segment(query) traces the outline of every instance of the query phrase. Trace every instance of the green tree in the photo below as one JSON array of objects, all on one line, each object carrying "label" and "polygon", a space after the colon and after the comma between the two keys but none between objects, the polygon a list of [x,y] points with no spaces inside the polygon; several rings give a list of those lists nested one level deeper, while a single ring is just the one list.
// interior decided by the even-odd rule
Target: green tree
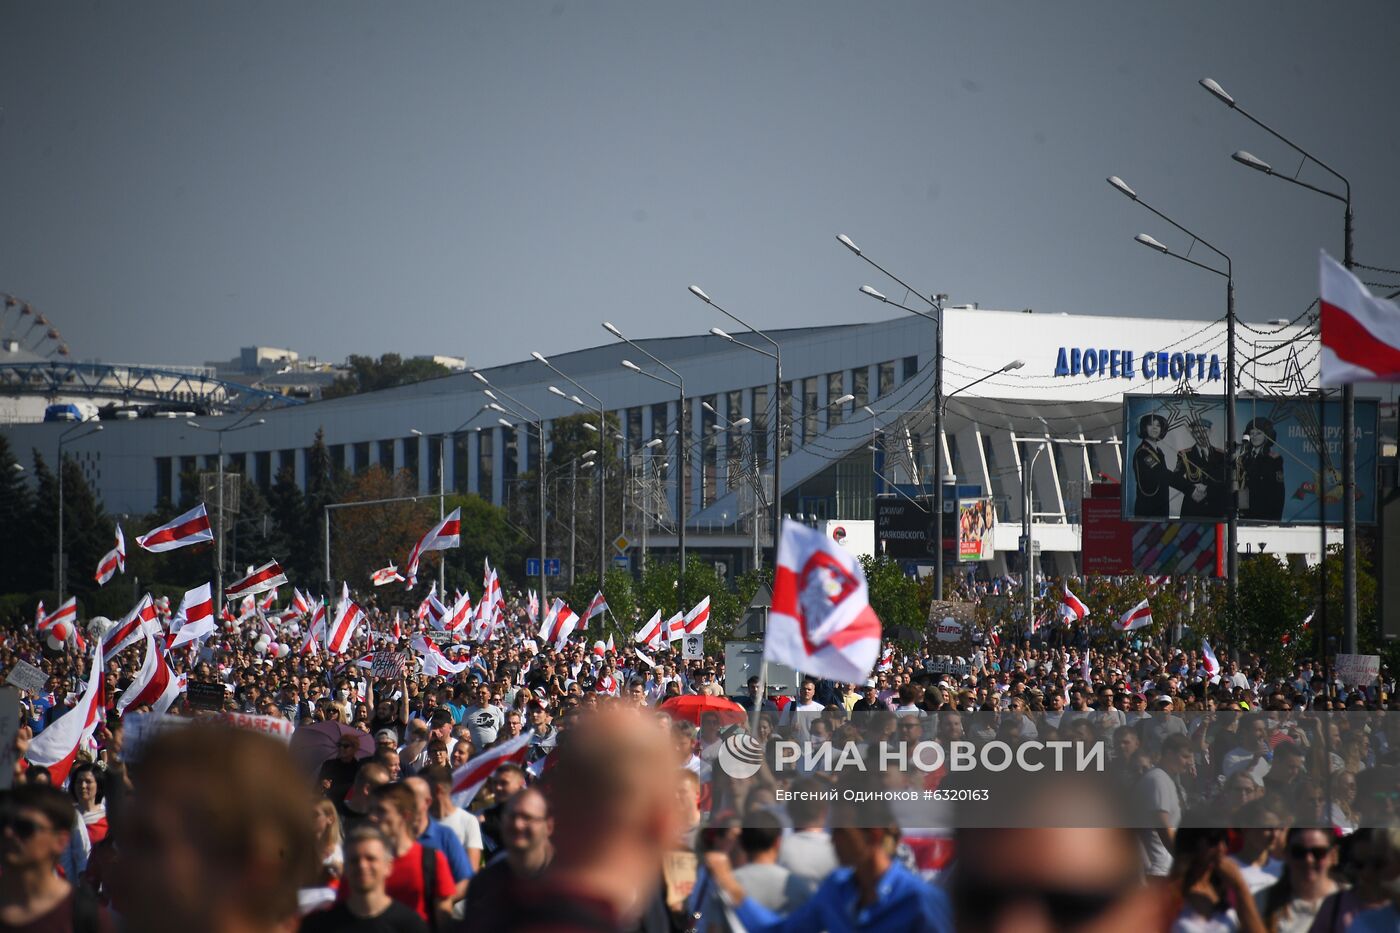
[{"label": "green tree", "polygon": [[1310,601],[1305,580],[1272,554],[1261,554],[1241,562],[1235,606],[1232,612],[1227,605],[1225,615],[1229,629],[1237,634],[1240,649],[1260,658],[1270,673],[1276,675],[1287,672],[1297,654],[1297,645],[1285,645],[1283,636],[1292,630],[1305,615]]},{"label": "green tree", "polygon": [[441,364],[431,360],[417,359],[404,359],[397,353],[387,353],[376,359],[370,356],[352,355],[347,360],[348,373],[337,377],[333,383],[323,391],[323,398],[330,399],[390,388],[450,374],[450,370]]},{"label": "green tree", "polygon": [[446,497],[445,511],[461,508],[461,543],[458,549],[446,551],[448,587],[470,593],[475,601],[480,596],[485,561],[489,559],[504,592],[519,592],[535,583],[524,576],[526,556],[534,554],[530,549],[534,539],[510,521],[507,511],[476,494],[455,494]]},{"label": "green tree", "polygon": [[0,528],[7,529],[0,537],[0,593],[12,593],[25,591],[42,582],[38,575],[42,558],[33,540],[34,502],[24,469],[12,452],[7,438],[0,433]]},{"label": "green tree", "polygon": [[318,536],[313,518],[308,512],[306,499],[296,482],[294,468],[289,465],[278,472],[276,480],[267,493],[268,513],[284,543],[284,550],[277,552],[285,555],[283,565],[294,580],[310,586],[323,575],[323,569],[318,569],[318,556],[315,550],[315,542]]},{"label": "green tree", "polygon": [[883,632],[892,634],[904,627],[922,633],[927,625],[928,604],[920,598],[920,584],[905,574],[898,561],[883,556],[863,557],[861,562],[866,578],[871,606],[881,620]]}]

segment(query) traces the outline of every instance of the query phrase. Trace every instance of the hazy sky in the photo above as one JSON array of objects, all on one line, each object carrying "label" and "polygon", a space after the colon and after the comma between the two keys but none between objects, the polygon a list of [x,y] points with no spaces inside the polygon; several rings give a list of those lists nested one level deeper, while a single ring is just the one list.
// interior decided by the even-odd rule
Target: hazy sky
[{"label": "hazy sky", "polygon": [[1253,321],[1297,315],[1316,295],[1316,249],[1341,253],[1341,206],[1230,162],[1239,147],[1292,171],[1298,159],[1195,84],[1212,75],[1251,110],[1350,175],[1356,202],[1358,260],[1400,269],[1400,124],[1396,121],[1398,4],[1297,2],[1051,3],[812,2],[180,3],[8,3],[1,6],[0,285],[49,314],[80,359],[187,363],[234,356],[239,346],[262,343],[338,361],[350,353],[452,353],[485,365],[604,342],[603,318],[639,336],[699,332],[724,322],[685,292],[689,283],[764,327],[857,321],[885,315],[855,291],[863,282],[896,293],[833,240],[842,231],[910,282],[985,307],[1206,318],[1223,313],[1223,286],[1213,277],[1132,243],[1140,231],[1183,249],[1188,242],[1103,183],[1118,173],[1150,201],[1235,256],[1241,316]]}]

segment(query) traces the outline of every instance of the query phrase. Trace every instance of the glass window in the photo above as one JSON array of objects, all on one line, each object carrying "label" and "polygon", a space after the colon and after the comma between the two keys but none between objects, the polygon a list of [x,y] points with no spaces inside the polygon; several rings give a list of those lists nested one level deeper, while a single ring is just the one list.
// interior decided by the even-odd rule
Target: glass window
[{"label": "glass window", "polygon": [[862,366],[852,370],[852,385],[851,392],[854,396],[853,408],[858,409],[869,404],[869,367]]},{"label": "glass window", "polygon": [[[539,434],[532,425],[523,425],[520,430],[526,436],[527,464],[527,469],[532,470],[537,469],[540,463]],[[597,449],[602,449],[601,443]]]},{"label": "glass window", "polygon": [[[229,471],[234,472],[246,477],[247,469],[247,454],[243,452],[228,455],[229,466],[228,467]],[[345,450],[342,446],[342,455]]]},{"label": "glass window", "polygon": [[879,397],[883,397],[889,394],[895,387],[895,364],[892,362],[885,362],[878,365],[878,383],[877,388]]},{"label": "glass window", "polygon": [[168,457],[156,457],[155,462],[157,503],[172,502],[172,459]]},{"label": "glass window", "polygon": [[279,451],[278,464],[278,470],[279,476],[284,469],[292,471],[294,480],[295,465],[296,463],[296,453],[294,449],[284,449]]},{"label": "glass window", "polygon": [[264,492],[270,488],[272,477],[271,463],[272,459],[270,451],[260,451],[255,453],[255,481]]},{"label": "glass window", "polygon": [[478,445],[477,468],[478,483],[477,487],[479,494],[488,499],[492,499],[494,494],[494,445],[496,429],[492,428],[478,431]]},{"label": "glass window", "polygon": [[354,471],[358,473],[367,469],[370,465],[370,442],[358,442],[353,445],[354,465]]},{"label": "glass window", "polygon": [[344,444],[338,444],[329,446],[329,452],[330,460],[333,472],[340,472],[346,470],[346,448]]},{"label": "glass window", "polygon": [[701,407],[701,448],[702,452],[701,463],[702,474],[701,495],[701,508],[706,507],[713,502],[716,495],[718,466],[718,441],[714,429],[718,424],[718,414],[710,410],[716,406],[717,396],[712,395],[704,397],[703,402],[711,407]]},{"label": "glass window", "polygon": [[844,406],[830,404],[844,394],[844,372],[836,372],[826,375],[828,400],[827,417],[828,428],[841,424],[844,416]]},{"label": "glass window", "polygon": [[649,438],[642,437],[643,411],[641,407],[634,407],[627,410],[626,417],[626,433],[630,450],[638,450]]},{"label": "glass window", "polygon": [[517,429],[502,427],[503,477],[507,484],[518,475],[519,469],[518,451],[517,447],[518,439]]},{"label": "glass window", "polygon": [[443,441],[441,436],[433,435],[428,438],[428,487],[431,492],[438,489],[441,481],[440,474],[441,457],[443,453]]},{"label": "glass window", "polygon": [[452,436],[451,448],[452,454],[452,469],[453,481],[452,488],[459,493],[469,492],[470,468],[469,441],[470,433],[459,433]]},{"label": "glass window", "polygon": [[803,424],[802,439],[803,443],[807,443],[814,439],[818,432],[819,399],[818,394],[818,380],[814,377],[810,377],[803,380],[802,384],[803,394]]},{"label": "glass window", "polygon": [[387,472],[391,474],[395,473],[395,465],[394,440],[380,440],[378,443],[378,461],[380,466]]},{"label": "glass window", "polygon": [[903,375],[901,381],[906,382],[915,377],[918,372],[918,356],[908,356],[903,359]]},{"label": "glass window", "polygon": [[779,424],[781,433],[779,449],[779,457],[785,457],[791,454],[793,439],[793,382],[783,382],[781,388],[781,396],[780,403],[782,415]]},{"label": "glass window", "polygon": [[669,406],[665,403],[659,403],[651,405],[651,437],[645,439],[647,441],[657,438],[661,438],[666,442],[662,447],[663,451],[670,449]]},{"label": "glass window", "polygon": [[403,469],[408,472],[415,486],[419,475],[419,437],[411,436],[402,439]]},{"label": "glass window", "polygon": [[770,429],[769,400],[770,394],[766,385],[752,388],[752,415],[751,436],[760,464],[765,467],[768,462]]}]

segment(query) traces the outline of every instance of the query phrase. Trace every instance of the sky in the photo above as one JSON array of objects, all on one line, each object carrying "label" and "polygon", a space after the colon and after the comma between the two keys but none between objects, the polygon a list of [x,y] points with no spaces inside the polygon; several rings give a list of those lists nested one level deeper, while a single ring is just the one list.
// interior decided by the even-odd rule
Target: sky
[{"label": "sky", "polygon": [[[353,353],[452,354],[482,367],[602,343],[606,318],[634,337],[694,333],[727,323],[686,292],[691,284],[761,328],[856,322],[890,315],[856,290],[867,282],[896,298],[901,291],[837,244],[839,232],[918,289],[993,308],[1210,319],[1224,314],[1220,279],[1132,243],[1142,231],[1181,251],[1191,242],[1104,184],[1120,174],[1142,198],[1233,256],[1241,318],[1254,322],[1298,316],[1317,293],[1317,249],[1342,254],[1341,205],[1230,161],[1240,147],[1292,173],[1298,157],[1196,85],[1213,76],[1245,107],[1350,177],[1355,201],[1357,259],[1400,269],[1400,128],[1394,110],[1400,79],[1394,48],[1400,5],[1393,2],[912,2],[325,2],[147,3],[3,4],[0,94],[0,286],[48,314],[78,359],[185,364],[232,358],[243,345],[281,346],[328,361]],[[1334,184],[1311,165],[1302,179]]]}]

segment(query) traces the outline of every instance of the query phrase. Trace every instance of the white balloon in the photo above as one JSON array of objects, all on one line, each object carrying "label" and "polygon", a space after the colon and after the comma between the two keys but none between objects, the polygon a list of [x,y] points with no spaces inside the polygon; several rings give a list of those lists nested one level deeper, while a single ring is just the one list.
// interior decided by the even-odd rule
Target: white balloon
[{"label": "white balloon", "polygon": [[115,623],[107,617],[100,616],[96,616],[91,618],[87,624],[87,629],[90,634],[100,639],[106,634]]},{"label": "white balloon", "polygon": [[279,643],[278,647],[279,649],[278,657],[285,657],[289,655],[291,651],[291,649],[289,645],[285,643]]},{"label": "white balloon", "polygon": [[46,643],[50,649],[56,651],[64,649],[65,642],[54,637],[53,633],[46,636]]},{"label": "white balloon", "polygon": [[266,654],[268,649],[268,644],[263,641],[259,641],[253,646],[256,653],[260,655]]}]

